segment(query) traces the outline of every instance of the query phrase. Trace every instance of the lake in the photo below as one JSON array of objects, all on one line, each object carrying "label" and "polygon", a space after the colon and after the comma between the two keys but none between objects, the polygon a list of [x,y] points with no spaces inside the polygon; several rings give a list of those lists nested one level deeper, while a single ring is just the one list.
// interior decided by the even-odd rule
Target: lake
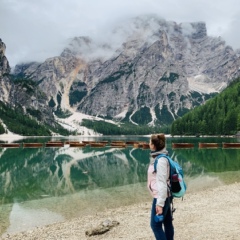
[{"label": "lake", "polygon": [[[149,149],[134,148],[131,144],[125,148],[113,148],[108,145],[102,148],[95,148],[88,146],[81,148],[74,148],[64,144],[64,147],[56,148],[48,148],[44,147],[38,148],[0,148],[0,228],[1,234],[14,233],[35,227],[53,223],[76,217],[83,217],[87,214],[91,214],[108,208],[112,208],[150,200],[151,198],[146,187],[147,170],[149,161]],[[203,138],[190,137],[186,138],[167,138],[167,148],[171,157],[178,161],[183,167],[189,192],[197,190],[240,181],[240,149],[225,149],[221,147],[222,142],[239,142],[240,138]],[[106,140],[110,142],[118,140],[127,141],[149,141],[149,137],[137,136],[129,136],[113,137],[106,136],[104,137],[60,138],[56,139],[44,138],[27,138],[17,142],[46,142],[50,140],[65,141],[101,141]],[[194,143],[195,148],[183,149],[172,149],[172,143],[186,142]],[[201,149],[197,146],[199,142],[212,142],[219,143],[219,148],[209,149]]]}]

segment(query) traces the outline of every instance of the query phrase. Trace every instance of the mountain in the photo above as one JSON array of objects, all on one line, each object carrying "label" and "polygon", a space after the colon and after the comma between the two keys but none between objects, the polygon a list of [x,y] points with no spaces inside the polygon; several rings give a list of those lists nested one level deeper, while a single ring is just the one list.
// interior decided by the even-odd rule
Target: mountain
[{"label": "mountain", "polygon": [[206,26],[204,22],[188,23],[181,23],[169,22],[154,16],[142,16],[130,20],[115,28],[110,39],[102,41],[85,37],[75,37],[59,56],[46,59],[43,63],[32,63],[16,65],[13,76],[26,78],[38,84],[38,89],[46,95],[45,105],[53,110],[57,116],[65,116],[77,112],[94,116],[99,116],[103,118],[130,122],[135,124],[162,125],[169,124],[180,116],[197,106],[204,104],[207,100],[225,89],[232,80],[239,76],[239,69],[240,63],[239,52],[235,51],[220,38],[208,36]]},{"label": "mountain", "polygon": [[23,135],[51,135],[51,133],[58,133],[59,132],[67,134],[68,132],[56,122],[52,109],[48,105],[47,98],[48,100],[47,94],[38,87],[39,82],[34,81],[29,78],[25,78],[20,76],[16,77],[10,74],[11,70],[7,59],[5,55],[6,46],[0,38],[0,135],[9,131]]}]

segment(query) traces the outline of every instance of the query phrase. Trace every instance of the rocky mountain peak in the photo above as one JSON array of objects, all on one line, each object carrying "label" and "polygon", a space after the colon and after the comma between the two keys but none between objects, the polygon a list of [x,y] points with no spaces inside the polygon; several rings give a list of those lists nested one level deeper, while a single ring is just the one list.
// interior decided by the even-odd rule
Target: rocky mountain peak
[{"label": "rocky mountain peak", "polygon": [[193,39],[200,39],[206,37],[207,37],[207,31],[206,24],[203,22],[196,22],[194,23],[183,23],[179,24],[180,29],[183,35],[185,35]]},{"label": "rocky mountain peak", "polygon": [[2,41],[0,38],[0,77],[4,75],[5,74],[9,74],[11,70],[7,59],[5,55],[6,46]]},{"label": "rocky mountain peak", "polygon": [[0,38],[0,101],[7,102],[8,102],[9,98],[10,85],[9,75],[11,70],[7,59],[5,55],[6,46],[2,41]]},{"label": "rocky mountain peak", "polygon": [[22,67],[22,73],[39,82],[39,86],[45,92],[55,111],[59,109],[72,112],[76,111],[95,116],[101,116],[113,119],[116,118],[124,121],[128,121],[138,124],[152,124],[156,123],[165,124],[170,122],[196,106],[202,104],[208,99],[222,90],[236,77],[240,74],[239,68],[240,62],[239,54],[229,46],[220,38],[215,38],[207,36],[207,30],[205,22],[183,23],[169,22],[155,16],[142,16],[124,22],[114,29],[111,36],[107,34],[107,38],[95,39],[88,37],[78,37],[74,38],[59,57],[49,59],[37,66]]}]

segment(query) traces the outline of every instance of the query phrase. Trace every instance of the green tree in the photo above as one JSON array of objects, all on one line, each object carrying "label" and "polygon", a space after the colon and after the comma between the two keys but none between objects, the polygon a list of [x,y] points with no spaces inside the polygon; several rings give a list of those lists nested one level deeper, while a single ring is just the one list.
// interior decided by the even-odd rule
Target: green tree
[{"label": "green tree", "polygon": [[0,122],[0,134],[4,134],[5,132],[5,130],[2,124]]},{"label": "green tree", "polygon": [[204,135],[227,134],[235,134],[240,128],[240,119],[239,115],[240,109],[240,77],[234,81],[222,92],[206,102],[204,105],[197,107],[191,111],[174,121],[171,128],[171,135],[186,134],[196,134],[199,132]]}]

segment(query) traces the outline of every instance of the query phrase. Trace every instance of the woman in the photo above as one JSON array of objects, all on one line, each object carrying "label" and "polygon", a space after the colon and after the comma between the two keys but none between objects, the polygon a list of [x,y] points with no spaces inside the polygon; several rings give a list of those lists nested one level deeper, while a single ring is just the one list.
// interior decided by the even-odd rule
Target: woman
[{"label": "woman", "polygon": [[[157,240],[173,240],[174,234],[174,230],[172,222],[172,214],[170,205],[172,200],[169,190],[169,164],[167,158],[163,157],[159,157],[155,173],[154,168],[154,162],[159,154],[168,154],[165,145],[165,135],[163,134],[151,135],[149,144],[151,152],[151,159],[150,164],[148,170],[148,187],[153,198],[150,224],[153,232]],[[158,221],[155,218],[156,215],[160,215],[164,217]],[[164,230],[162,229],[164,224]]]}]

